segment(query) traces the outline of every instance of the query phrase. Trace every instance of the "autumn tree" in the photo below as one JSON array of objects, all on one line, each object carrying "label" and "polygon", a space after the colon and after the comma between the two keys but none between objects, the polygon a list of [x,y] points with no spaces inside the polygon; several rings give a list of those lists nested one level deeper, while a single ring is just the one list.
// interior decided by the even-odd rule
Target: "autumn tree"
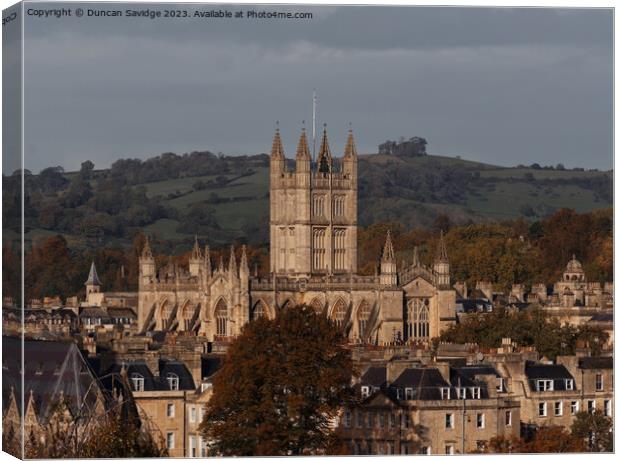
[{"label": "autumn tree", "polygon": [[583,442],[588,452],[613,452],[613,420],[609,417],[605,416],[601,410],[596,410],[592,413],[584,411],[577,413],[574,421],[571,427],[572,434]]},{"label": "autumn tree", "polygon": [[572,453],[585,451],[583,442],[561,426],[541,426],[536,432],[532,440],[523,446],[524,453]]},{"label": "autumn tree", "polygon": [[278,313],[274,319],[260,318],[246,325],[241,334],[230,346],[222,367],[214,378],[213,391],[201,429],[206,438],[212,441],[214,453],[225,456],[264,456],[325,454],[333,444],[333,432],[329,424],[351,396],[352,364],[349,351],[343,347],[344,339],[340,331],[327,317],[307,306],[287,307]]}]

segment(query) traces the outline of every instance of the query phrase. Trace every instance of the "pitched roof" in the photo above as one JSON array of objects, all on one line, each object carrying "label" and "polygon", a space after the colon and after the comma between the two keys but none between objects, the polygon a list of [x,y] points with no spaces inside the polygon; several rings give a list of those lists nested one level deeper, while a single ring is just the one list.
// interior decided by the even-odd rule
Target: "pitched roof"
[{"label": "pitched roof", "polygon": [[[87,411],[94,409],[99,399],[106,399],[94,373],[74,342],[70,341],[46,341],[25,339],[23,343],[24,361],[25,367],[23,375],[24,385],[24,396],[27,402],[31,392],[36,413],[40,421],[44,421],[49,415],[53,406],[63,395],[71,413],[76,414],[80,408]],[[11,389],[18,395],[22,389],[21,356],[22,340],[17,337],[2,336],[3,352],[3,375],[2,386],[3,404],[8,405]],[[15,400],[21,412],[21,398]]]},{"label": "pitched roof", "polygon": [[394,389],[399,388],[403,389],[410,388],[414,388],[414,398],[422,400],[437,400],[441,399],[440,388],[450,387],[450,384],[446,382],[439,371],[435,368],[409,368],[404,370],[392,384],[390,388]]},{"label": "pitched roof", "polygon": [[579,359],[579,368],[586,369],[613,369],[613,357],[609,356],[607,357],[583,357]]},{"label": "pitched roof", "polygon": [[85,285],[89,285],[100,286],[100,281],[99,281],[94,261],[91,264],[91,265],[87,281],[86,280]]},{"label": "pitched roof", "polygon": [[370,367],[362,376],[360,380],[360,385],[366,385],[379,388],[383,387],[387,382],[387,367]]},{"label": "pitched roof", "polygon": [[179,390],[194,390],[196,387],[192,376],[185,364],[176,360],[172,360],[160,359],[159,364],[160,379],[159,388],[162,390],[169,390],[169,385],[167,379],[169,374],[175,374],[179,379]]}]

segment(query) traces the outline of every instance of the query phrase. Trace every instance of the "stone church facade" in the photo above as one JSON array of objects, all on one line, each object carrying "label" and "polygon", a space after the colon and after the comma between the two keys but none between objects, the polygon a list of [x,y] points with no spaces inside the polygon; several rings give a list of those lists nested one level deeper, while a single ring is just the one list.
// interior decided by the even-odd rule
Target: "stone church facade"
[{"label": "stone church facade", "polygon": [[329,316],[344,332],[352,343],[384,344],[398,341],[427,342],[455,322],[456,291],[451,287],[448,256],[442,236],[431,268],[421,265],[415,248],[410,266],[397,271],[392,239],[388,231],[381,258],[380,273],[370,276],[357,274],[357,171],[358,157],[352,132],[348,134],[344,155],[338,163],[333,158],[325,129],[316,163],[312,162],[305,130],[302,131],[297,148],[294,171],[288,171],[280,134],[276,129],[271,151],[270,166],[270,277],[260,278],[250,275],[244,247],[238,262],[233,247],[227,265],[222,259],[214,267],[207,246],[203,250],[196,241],[187,269],[169,266],[157,268],[147,240],[140,262],[138,309],[138,327],[140,331],[191,331],[212,341],[225,341],[239,334],[244,324],[260,316],[274,317],[284,306],[304,303]]}]

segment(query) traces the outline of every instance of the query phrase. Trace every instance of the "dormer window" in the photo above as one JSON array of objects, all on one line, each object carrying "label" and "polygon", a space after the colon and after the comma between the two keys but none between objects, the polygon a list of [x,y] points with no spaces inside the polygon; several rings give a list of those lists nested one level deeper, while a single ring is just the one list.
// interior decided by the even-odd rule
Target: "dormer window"
[{"label": "dormer window", "polygon": [[553,391],[553,380],[544,379],[540,379],[536,381],[536,390],[541,392],[548,391]]},{"label": "dormer window", "polygon": [[406,388],[405,391],[405,396],[406,400],[412,400],[414,397],[413,388]]},{"label": "dormer window", "polygon": [[457,388],[457,394],[459,399],[465,400],[466,398],[466,388]]},{"label": "dormer window", "polygon": [[179,390],[179,376],[174,373],[167,373],[166,377],[168,384],[170,390]]},{"label": "dormer window", "polygon": [[144,378],[141,374],[137,373],[132,373],[130,378],[132,384],[133,390],[139,392],[144,391]]},{"label": "dormer window", "polygon": [[565,389],[568,390],[573,390],[574,388],[574,383],[573,379],[565,379]]},{"label": "dormer window", "polygon": [[480,399],[480,388],[478,387],[474,387],[470,389],[471,391],[472,399]]},{"label": "dormer window", "polygon": [[402,400],[403,398],[403,389],[401,388],[397,388],[397,398],[398,400]]},{"label": "dormer window", "polygon": [[369,386],[362,386],[361,389],[361,394],[362,398],[365,398],[369,396],[370,394],[370,390]]},{"label": "dormer window", "polygon": [[449,400],[450,398],[450,388],[441,388],[441,399],[444,400]]}]

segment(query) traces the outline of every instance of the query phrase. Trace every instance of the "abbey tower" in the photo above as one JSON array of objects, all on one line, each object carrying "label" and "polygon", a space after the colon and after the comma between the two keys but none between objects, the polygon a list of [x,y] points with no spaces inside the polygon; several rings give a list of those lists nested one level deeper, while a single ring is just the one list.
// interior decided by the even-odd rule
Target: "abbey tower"
[{"label": "abbey tower", "polygon": [[287,171],[285,157],[279,131],[275,131],[270,162],[270,271],[280,275],[299,277],[309,277],[313,275],[330,275],[357,272],[357,154],[352,132],[350,130],[342,161],[339,167],[334,161],[329,144],[326,130],[324,130],[316,166],[312,164],[305,129],[301,133],[296,152],[295,171]]}]

